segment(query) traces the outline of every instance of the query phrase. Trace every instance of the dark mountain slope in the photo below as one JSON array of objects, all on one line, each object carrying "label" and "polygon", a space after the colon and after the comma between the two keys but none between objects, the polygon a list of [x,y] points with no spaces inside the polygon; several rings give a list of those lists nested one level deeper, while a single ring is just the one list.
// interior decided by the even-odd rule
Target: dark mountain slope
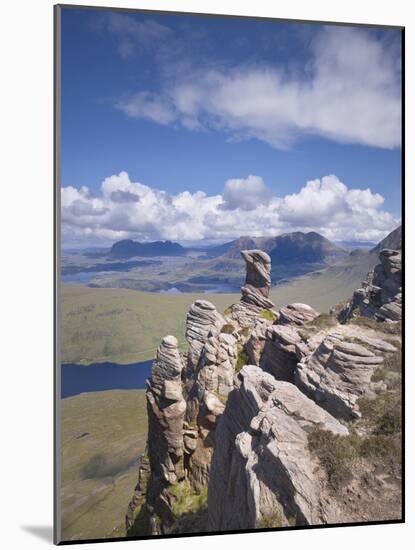
[{"label": "dark mountain slope", "polygon": [[377,253],[381,250],[385,248],[392,249],[401,249],[402,243],[402,226],[400,226],[393,231],[384,239],[373,248],[371,252]]},{"label": "dark mountain slope", "polygon": [[186,255],[186,249],[177,243],[169,241],[159,241],[148,243],[141,243],[137,241],[129,240],[124,240],[114,243],[108,255],[113,258],[128,258],[136,256],[146,257],[163,256],[181,256]]},{"label": "dark mountain slope", "polygon": [[219,246],[208,249],[207,253],[209,257],[225,256],[228,258],[239,259],[241,250],[248,249],[258,248],[268,253],[273,261],[286,264],[299,263],[325,263],[330,264],[339,259],[346,256],[347,252],[324,237],[315,232],[304,233],[300,232],[294,232],[272,237],[255,237],[243,236],[238,239]]}]

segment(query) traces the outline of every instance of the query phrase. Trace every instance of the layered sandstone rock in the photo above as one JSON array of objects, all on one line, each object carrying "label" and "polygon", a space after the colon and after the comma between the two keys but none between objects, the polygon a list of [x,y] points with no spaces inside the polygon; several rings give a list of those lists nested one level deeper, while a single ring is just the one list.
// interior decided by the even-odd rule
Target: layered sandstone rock
[{"label": "layered sandstone rock", "polygon": [[308,322],[313,320],[320,314],[310,306],[306,304],[300,303],[294,303],[283,307],[279,311],[278,324],[286,325],[290,325],[301,326]]},{"label": "layered sandstone rock", "polygon": [[213,456],[209,485],[208,516],[208,531],[247,529],[265,526],[308,525],[337,520],[335,507],[328,509],[323,506],[324,495],[319,478],[319,466],[308,450],[308,433],[317,427],[339,434],[348,434],[348,429],[308,398],[296,387],[288,382],[278,381],[271,375],[254,366],[245,366],[236,378],[234,390],[231,394],[225,411],[217,428],[217,444]]},{"label": "layered sandstone rock", "polygon": [[188,364],[191,370],[195,371],[197,367],[201,352],[208,339],[209,335],[216,336],[225,322],[223,318],[217,311],[214,305],[205,300],[197,300],[191,306],[186,318],[186,338],[189,344],[188,359]]},{"label": "layered sandstone rock", "polygon": [[269,299],[269,293],[271,285],[271,260],[268,254],[260,250],[244,250],[241,254],[246,263],[247,269],[245,283],[241,290],[242,296],[241,300],[245,303],[253,305],[263,309],[269,309],[273,307],[273,303]]},{"label": "layered sandstone rock", "polygon": [[286,325],[273,325],[267,329],[263,354],[260,361],[260,365],[263,370],[271,374],[278,380],[282,380],[294,382],[294,374],[298,361],[296,346],[302,342],[302,338],[294,327]]},{"label": "layered sandstone rock", "polygon": [[181,377],[184,364],[179,352],[176,338],[172,336],[166,336],[158,347],[156,359],[153,363],[151,377],[148,381],[146,394],[147,398],[149,426],[148,451],[152,476],[167,483],[174,483],[184,477],[183,462],[183,425],[186,408],[186,403],[183,396]]},{"label": "layered sandstone rock", "polygon": [[337,327],[329,331],[322,332],[322,339],[313,352],[312,350],[315,344],[309,348],[309,353],[305,347],[297,348],[299,362],[295,370],[295,383],[303,392],[336,417],[348,420],[361,417],[357,401],[361,397],[372,397],[386,388],[382,382],[373,383],[371,379],[375,370],[383,363],[385,355],[396,351],[394,345],[376,335],[376,333],[358,326],[347,325]]},{"label": "layered sandstone rock", "polygon": [[147,382],[148,424],[148,461],[150,474],[145,478],[142,466],[139,474],[140,478],[127,512],[127,528],[132,525],[137,504],[145,492],[147,524],[151,534],[173,532],[176,522],[172,509],[172,496],[170,488],[185,481],[190,482],[195,492],[207,485],[217,422],[224,409],[227,396],[233,387],[233,378],[237,352],[238,335],[220,331],[226,322],[209,301],[197,300],[191,307],[187,316],[186,335],[190,347],[186,358],[180,354],[176,338],[168,335],[162,340],[153,363],[151,377]]},{"label": "layered sandstone rock", "polygon": [[153,363],[151,376],[147,383],[146,395],[147,399],[148,425],[148,455],[150,470],[146,493],[146,504],[149,526],[152,534],[159,534],[159,523],[157,518],[163,518],[166,523],[173,522],[166,488],[170,485],[179,482],[185,478],[184,461],[184,421],[186,409],[186,402],[183,395],[182,384],[182,373],[184,366],[184,362],[179,352],[177,339],[173,336],[166,336],[162,341],[157,351],[156,358]]},{"label": "layered sandstone rock", "polygon": [[242,327],[248,327],[252,328],[255,324],[260,314],[265,310],[272,310],[274,305],[269,298],[269,293],[271,285],[271,260],[268,254],[260,250],[244,250],[241,254],[246,263],[246,277],[244,285],[241,289],[242,296],[240,302],[231,306],[227,315]]},{"label": "layered sandstone rock", "polygon": [[[282,307],[278,313],[269,299],[271,266],[269,256],[260,250],[242,251],[247,271],[240,302],[230,307],[223,316],[207,300],[198,300],[191,306],[186,319],[186,336],[189,346],[187,354],[180,354],[174,336],[166,336],[159,346],[147,387],[148,415],[148,455],[141,463],[139,480],[127,513],[127,528],[133,522],[135,508],[145,495],[149,534],[181,532],[190,524],[178,522],[173,512],[176,489],[183,483],[197,493],[209,486],[208,530],[227,530],[290,525],[308,525],[341,521],[336,503],[326,491],[320,464],[308,449],[308,435],[316,428],[341,435],[349,433],[342,422],[360,418],[359,397],[373,398],[386,387],[383,382],[372,382],[373,374],[387,355],[396,351],[394,336],[353,324],[336,324],[334,315],[324,324],[324,317],[313,323],[319,313],[305,304],[295,303]],[[399,253],[383,250],[380,254],[381,262],[364,287],[364,299],[345,308],[344,320],[365,311],[378,320],[392,320],[400,305],[401,270]]]},{"label": "layered sandstone rock", "polygon": [[380,263],[375,267],[374,271],[369,273],[366,281],[363,282],[362,287],[354,292],[352,300],[339,312],[338,317],[339,321],[343,323],[357,315],[361,315],[381,321],[391,321],[393,322],[402,320],[402,277],[401,250],[382,249],[379,254]]},{"label": "layered sandstone rock", "polygon": [[233,378],[237,354],[237,339],[233,334],[220,333],[216,336],[210,335],[201,352],[198,368],[194,382],[189,392],[187,400],[186,421],[189,426],[198,426],[191,447],[186,442],[186,451],[189,455],[188,464],[188,476],[194,487],[198,489],[207,484],[208,480],[211,457],[215,440],[215,431],[218,420],[224,409],[227,397],[233,386]]}]

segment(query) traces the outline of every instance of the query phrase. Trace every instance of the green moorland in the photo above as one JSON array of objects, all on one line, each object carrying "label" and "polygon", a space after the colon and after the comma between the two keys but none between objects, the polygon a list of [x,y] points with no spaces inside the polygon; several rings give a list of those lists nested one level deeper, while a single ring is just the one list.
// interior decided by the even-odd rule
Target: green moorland
[{"label": "green moorland", "polygon": [[61,356],[63,362],[87,363],[109,361],[123,364],[148,360],[153,358],[162,337],[168,334],[175,334],[184,348],[184,332],[186,313],[193,302],[202,297],[212,301],[220,312],[238,299],[237,295],[223,294],[204,295],[198,294],[164,294],[144,292],[126,289],[94,288],[72,285],[62,285],[62,297]]},{"label": "green moorland", "polygon": [[145,392],[141,390],[114,391],[87,393],[61,400],[61,493],[62,539],[66,541],[83,539],[116,537],[125,536],[124,517],[138,476],[137,459],[144,451],[146,439],[147,425],[145,402]]},{"label": "green moorland", "polygon": [[[79,285],[62,285],[62,299],[61,354],[63,362],[87,363],[109,361],[123,364],[148,360],[153,358],[161,338],[167,334],[172,334],[178,337],[181,347],[185,348],[184,330],[186,314],[190,306],[196,299],[203,298],[210,301],[222,312],[230,305],[240,299],[240,294],[198,294],[194,293],[172,294],[161,294],[114,288],[91,288]],[[277,308],[292,302],[306,302],[321,312],[326,312],[334,305],[350,297],[376,262],[376,255],[364,255],[293,280],[271,290],[271,297]]]}]

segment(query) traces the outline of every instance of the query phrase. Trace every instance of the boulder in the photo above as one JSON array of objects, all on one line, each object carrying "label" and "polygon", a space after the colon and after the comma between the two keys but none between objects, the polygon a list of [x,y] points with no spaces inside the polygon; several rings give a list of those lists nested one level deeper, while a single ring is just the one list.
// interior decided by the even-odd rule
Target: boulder
[{"label": "boulder", "polygon": [[300,303],[294,303],[285,306],[280,309],[278,313],[279,313],[278,324],[286,325],[290,325],[301,326],[308,322],[314,320],[320,314],[310,306],[306,304]]},{"label": "boulder", "polygon": [[208,531],[251,529],[271,524],[275,527],[293,525],[312,525],[336,520],[336,507],[324,507],[324,491],[321,483],[319,466],[308,450],[308,433],[317,427],[343,435],[348,433],[347,428],[308,398],[294,385],[284,381],[278,381],[258,367],[250,365],[243,368],[235,381],[235,390],[230,394],[228,404],[218,425],[209,481],[208,498]]}]

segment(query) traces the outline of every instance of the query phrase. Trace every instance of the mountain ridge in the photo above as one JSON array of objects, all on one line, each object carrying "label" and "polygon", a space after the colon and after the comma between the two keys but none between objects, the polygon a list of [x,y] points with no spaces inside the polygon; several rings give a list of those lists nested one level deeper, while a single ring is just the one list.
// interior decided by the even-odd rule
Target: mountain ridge
[{"label": "mountain ridge", "polygon": [[129,239],[118,241],[113,244],[109,252],[109,256],[115,258],[128,258],[136,256],[142,256],[146,257],[157,256],[180,256],[186,254],[186,249],[179,244],[168,240],[164,241],[156,241],[147,243],[143,243]]}]

